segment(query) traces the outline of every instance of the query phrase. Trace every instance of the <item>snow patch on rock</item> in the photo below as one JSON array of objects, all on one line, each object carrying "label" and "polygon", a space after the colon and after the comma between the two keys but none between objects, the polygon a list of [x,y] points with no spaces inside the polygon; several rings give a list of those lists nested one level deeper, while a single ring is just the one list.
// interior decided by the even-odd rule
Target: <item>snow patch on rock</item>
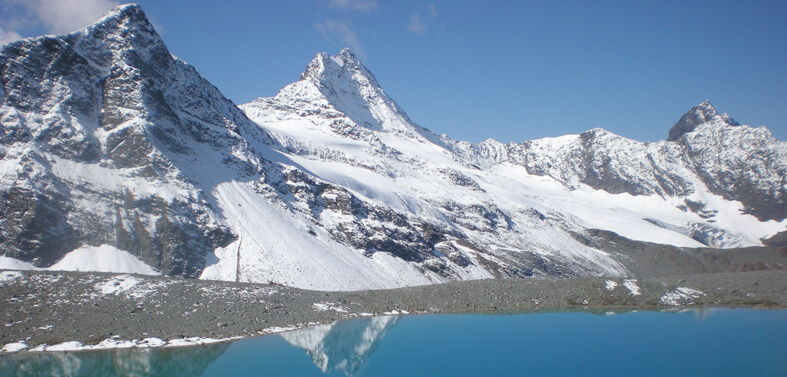
[{"label": "snow patch on rock", "polygon": [[676,289],[670,292],[665,293],[660,299],[660,304],[665,305],[675,306],[683,304],[691,304],[691,299],[702,297],[706,295],[704,292],[695,289],[684,287],[677,287]]},{"label": "snow patch on rock", "polygon": [[320,302],[322,303],[313,303],[313,307],[315,311],[326,311],[331,310],[340,313],[348,313],[348,309],[337,304],[338,303]]},{"label": "snow patch on rock", "polygon": [[26,262],[13,258],[5,256],[0,256],[0,269],[11,270],[38,270],[32,263]]},{"label": "snow patch on rock", "polygon": [[627,279],[623,281],[623,286],[629,290],[631,296],[637,296],[641,295],[640,288],[636,279]]},{"label": "snow patch on rock", "polygon": [[127,251],[121,250],[109,245],[102,245],[97,247],[90,246],[86,246],[73,250],[52,266],[47,270],[78,271],[128,273],[148,275],[160,275],[154,269],[138,259]]},{"label": "snow patch on rock", "polygon": [[1,350],[0,348],[0,353],[11,353],[18,352],[24,350],[28,348],[28,346],[24,341],[20,341],[20,342],[9,343],[5,344]]},{"label": "snow patch on rock", "polygon": [[21,272],[17,271],[0,271],[0,285],[9,284],[14,282],[19,279],[22,279],[24,276]]}]

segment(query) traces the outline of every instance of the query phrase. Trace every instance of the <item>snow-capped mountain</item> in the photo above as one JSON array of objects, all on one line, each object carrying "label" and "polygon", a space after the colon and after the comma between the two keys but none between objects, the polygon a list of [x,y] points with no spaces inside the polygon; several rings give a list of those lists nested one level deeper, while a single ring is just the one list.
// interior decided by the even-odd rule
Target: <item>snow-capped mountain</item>
[{"label": "snow-capped mountain", "polygon": [[354,375],[363,363],[375,350],[387,333],[398,321],[398,317],[394,316],[360,318],[329,324],[318,325],[281,334],[285,341],[297,347],[304,349],[319,369],[324,373],[328,373],[339,370],[348,376]]},{"label": "snow-capped mountain", "polygon": [[[726,115],[718,115],[708,101],[692,109],[673,127],[671,140],[655,143],[641,143],[598,129],[576,135],[507,144],[490,140],[475,145],[439,136],[413,123],[380,87],[375,78],[348,49],[335,56],[320,54],[308,65],[300,80],[282,89],[274,98],[261,98],[240,107],[275,138],[297,164],[313,174],[350,190],[361,198],[384,205],[407,218],[432,225],[437,236],[436,249],[456,264],[479,265],[496,276],[570,276],[576,274],[625,273],[625,269],[605,254],[582,245],[574,239],[587,228],[610,230],[632,239],[688,247],[737,247],[761,245],[760,239],[785,229],[785,188],[787,143],[774,139],[766,129],[739,125]],[[352,239],[358,228],[334,225],[337,218],[321,214],[317,220],[339,238]],[[340,229],[353,229],[348,235]]]},{"label": "snow-capped mountain", "polygon": [[[93,25],[71,34],[27,39],[0,48],[2,147],[2,173],[0,180],[1,255],[32,263],[33,267],[49,267],[73,254],[92,255],[96,249],[130,254],[162,273],[182,276],[279,283],[303,287],[331,289],[380,288],[448,280],[431,264],[442,259],[426,243],[419,229],[402,215],[375,203],[361,200],[343,187],[333,185],[303,171],[285,155],[270,147],[277,144],[192,67],[172,56],[137,5],[119,6]],[[337,239],[321,224],[315,223],[314,217],[324,207],[364,219],[363,229],[371,233],[353,235],[355,242],[364,239],[369,247],[355,248],[348,239]],[[67,265],[80,270],[80,264],[72,259]],[[388,241],[382,234],[399,235]]]},{"label": "snow-capped mountain", "polygon": [[195,172],[192,161],[207,154],[206,160],[237,159],[257,161],[252,155],[235,156],[235,150],[246,141],[238,134],[245,129],[263,136],[232,103],[188,65],[172,56],[141,11],[137,6],[119,7],[91,26],[67,35],[42,37],[10,43],[0,50],[0,71],[2,75],[0,102],[2,170],[0,216],[3,225],[0,242],[5,255],[33,262],[37,266],[48,266],[80,246],[108,244],[129,252],[163,273],[196,277],[202,269],[206,253],[235,239],[197,183],[189,175]]},{"label": "snow-capped mountain", "polygon": [[727,200],[742,202],[744,211],[762,220],[784,220],[787,216],[787,158],[787,143],[774,138],[765,127],[755,128],[740,125],[725,114],[719,115],[713,106],[707,101],[688,111],[671,129],[667,141],[645,143],[627,139],[598,128],[576,135],[514,143],[506,145],[490,140],[473,147],[471,154],[480,155],[481,161],[508,162],[525,167],[529,174],[551,177],[573,190],[583,185],[615,194],[626,193],[633,195],[656,195],[664,197],[686,197],[686,207],[697,213],[705,205],[699,197],[704,192],[715,194]]},{"label": "snow-capped mountain", "polygon": [[760,239],[787,229],[787,143],[774,139],[766,129],[739,125],[704,102],[684,116],[661,143],[642,143],[596,129],[577,135],[507,144],[491,141],[473,144],[437,135],[411,121],[349,49],[333,57],[321,52],[307,67],[300,79],[273,96],[237,107],[186,63],[173,57],[137,5],[117,7],[96,23],[71,34],[22,40],[0,47],[0,254],[46,268],[58,263],[80,269],[79,257],[105,250],[123,256],[126,265],[132,256],[164,274],[211,279],[277,283],[312,289],[381,288],[493,277],[629,275],[625,262],[584,240],[585,229],[603,229],[632,239],[688,247],[732,247],[762,245]]}]

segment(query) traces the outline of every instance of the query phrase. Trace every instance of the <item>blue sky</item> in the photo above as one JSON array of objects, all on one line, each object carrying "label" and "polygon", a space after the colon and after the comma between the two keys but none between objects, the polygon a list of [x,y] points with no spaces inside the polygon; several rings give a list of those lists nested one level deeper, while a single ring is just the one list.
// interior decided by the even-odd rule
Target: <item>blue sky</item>
[{"label": "blue sky", "polygon": [[[420,125],[456,139],[477,142],[490,137],[505,142],[578,133],[598,126],[639,141],[665,140],[668,130],[685,111],[707,99],[742,123],[768,127],[777,138],[787,141],[787,1],[555,1],[541,2],[333,0],[303,1],[223,1],[139,0],[173,54],[190,63],[237,104],[248,102],[259,96],[270,96],[289,83],[296,81],[308,62],[321,50],[334,55],[346,45],[354,49],[391,97]],[[73,30],[95,19],[118,2],[109,0],[0,0],[0,40]]]}]

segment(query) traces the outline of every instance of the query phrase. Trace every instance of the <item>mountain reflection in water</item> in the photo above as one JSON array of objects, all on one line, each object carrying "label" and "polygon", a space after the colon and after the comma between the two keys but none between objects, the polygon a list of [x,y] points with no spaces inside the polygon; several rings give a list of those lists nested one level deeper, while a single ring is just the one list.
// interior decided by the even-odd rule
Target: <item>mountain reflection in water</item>
[{"label": "mountain reflection in water", "polygon": [[243,339],[235,342],[181,348],[112,350],[60,353],[22,353],[0,357],[0,376],[202,376],[206,377],[263,376],[289,377],[370,376],[378,377],[397,376],[619,376],[634,375],[646,377],[679,376],[784,376],[787,364],[784,352],[787,347],[787,310],[708,309],[676,312],[638,312],[614,313],[610,311],[489,315],[442,315],[360,318],[274,335]]},{"label": "mountain reflection in water", "polygon": [[42,352],[22,353],[7,357],[0,358],[0,377],[20,376],[136,376],[140,377],[159,376],[189,377],[202,375],[209,365],[226,351],[231,343],[226,342],[200,346],[157,349],[146,348],[140,349],[124,349],[70,352]]},{"label": "mountain reflection in water", "polygon": [[307,353],[322,372],[326,373],[338,370],[349,376],[353,375],[367,358],[373,353],[390,328],[394,326],[398,320],[396,316],[362,318],[317,326],[280,334],[286,341],[294,346],[305,349]]}]

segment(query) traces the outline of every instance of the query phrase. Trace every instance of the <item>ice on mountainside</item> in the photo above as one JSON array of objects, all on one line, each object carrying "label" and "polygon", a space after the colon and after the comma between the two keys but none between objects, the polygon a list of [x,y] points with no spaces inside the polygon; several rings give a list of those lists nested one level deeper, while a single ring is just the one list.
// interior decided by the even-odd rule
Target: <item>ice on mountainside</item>
[{"label": "ice on mountainside", "polygon": [[438,136],[413,122],[348,48],[333,56],[318,54],[298,80],[274,96],[237,107],[187,63],[173,57],[137,5],[117,7],[98,22],[71,34],[27,39],[0,47],[0,197],[0,254],[43,268],[59,262],[73,266],[95,266],[90,256],[103,249],[122,252],[128,266],[141,271],[147,266],[163,274],[235,281],[270,282],[306,288],[336,290],[380,288],[499,277],[631,276],[623,262],[586,239],[586,229],[610,230],[630,239],[688,247],[733,247],[761,245],[760,239],[787,229],[787,146],[764,129],[739,125],[704,102],[679,120],[667,142],[641,143],[597,128],[581,134],[506,144],[490,140],[475,144]]}]

